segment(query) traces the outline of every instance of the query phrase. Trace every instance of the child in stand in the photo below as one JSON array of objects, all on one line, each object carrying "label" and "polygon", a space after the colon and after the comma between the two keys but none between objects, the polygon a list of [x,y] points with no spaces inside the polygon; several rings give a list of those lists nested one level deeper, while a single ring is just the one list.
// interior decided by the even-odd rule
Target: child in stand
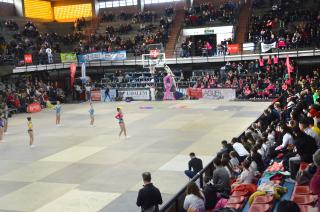
[{"label": "child in stand", "polygon": [[60,127],[61,126],[60,122],[61,108],[62,107],[59,101],[57,101],[55,108],[54,108],[56,112],[56,126]]},{"label": "child in stand", "polygon": [[27,117],[28,124],[27,122],[28,130],[29,137],[30,139],[29,144],[30,148],[32,148],[36,146],[33,144],[34,142],[33,125],[31,119],[31,117]]},{"label": "child in stand", "polygon": [[90,126],[93,127],[94,127],[94,110],[92,102],[90,102],[90,107],[89,111],[90,117]]}]

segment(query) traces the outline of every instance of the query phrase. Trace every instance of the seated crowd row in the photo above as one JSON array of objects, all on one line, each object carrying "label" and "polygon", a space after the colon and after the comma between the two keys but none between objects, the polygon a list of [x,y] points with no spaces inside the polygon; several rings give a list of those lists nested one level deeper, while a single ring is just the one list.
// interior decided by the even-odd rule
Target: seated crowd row
[{"label": "seated crowd row", "polygon": [[[284,183],[291,183],[295,189],[289,197],[278,205],[277,211],[309,211],[319,199],[320,191],[320,122],[319,85],[319,72],[318,75],[307,78],[301,78],[297,84],[283,92],[283,97],[266,109],[261,117],[247,129],[243,135],[238,138],[233,138],[230,143],[222,140],[222,148],[213,161],[213,173],[207,172],[204,178],[204,186],[202,190],[198,187],[197,183],[191,182],[187,187],[184,209],[190,211],[231,211],[235,208],[239,210],[248,204],[250,211],[256,211],[263,206],[258,204],[258,199],[269,198],[273,200],[279,200],[284,193],[289,192],[287,186],[283,186]],[[195,157],[195,153],[190,153],[191,159],[189,163],[189,169],[185,172],[188,177],[192,178],[203,168],[201,159]],[[297,191],[302,188],[308,191],[306,198]],[[269,201],[262,207],[273,207],[273,202]],[[300,201],[311,198],[310,202],[304,203]],[[239,198],[239,191],[244,197]],[[318,80],[312,82],[309,78]]]}]

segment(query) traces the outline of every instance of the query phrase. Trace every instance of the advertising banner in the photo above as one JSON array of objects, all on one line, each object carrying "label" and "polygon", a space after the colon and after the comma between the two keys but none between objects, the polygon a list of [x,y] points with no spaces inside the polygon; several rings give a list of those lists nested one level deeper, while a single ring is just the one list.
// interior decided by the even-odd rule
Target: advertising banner
[{"label": "advertising banner", "polygon": [[202,89],[202,98],[205,99],[220,99],[231,100],[236,98],[236,90],[234,89]]},{"label": "advertising banner", "polygon": [[229,26],[212,27],[200,28],[193,28],[183,29],[183,35],[186,36],[203,35],[216,34],[220,34],[233,33],[233,26],[231,25]]},{"label": "advertising banner", "polygon": [[276,42],[269,44],[267,44],[261,43],[261,52],[266,52],[273,48],[276,48]]},{"label": "advertising banner", "polygon": [[103,89],[102,89],[100,93],[102,94],[100,94],[101,96],[101,101],[105,102],[109,102],[116,99],[117,94],[117,90],[115,89],[111,89],[109,90],[109,94],[110,98],[105,95],[106,94],[105,91],[107,90]]},{"label": "advertising banner", "polygon": [[32,54],[25,54],[24,56],[24,60],[25,64],[31,64],[32,62]]},{"label": "advertising banner", "polygon": [[255,44],[253,43],[243,43],[243,51],[254,51]]},{"label": "advertising banner", "polygon": [[91,100],[94,101],[101,101],[101,91],[99,90],[92,90],[91,93]]},{"label": "advertising banner", "polygon": [[126,51],[117,51],[115,52],[99,52],[84,54],[78,55],[78,59],[79,63],[81,63],[93,61],[114,61],[125,60],[127,59],[126,55]]},{"label": "advertising banner", "polygon": [[148,89],[130,89],[126,90],[122,90],[118,92],[123,92],[122,96],[124,100],[129,97],[133,99],[134,100],[150,100],[151,96],[150,94],[150,90]]},{"label": "advertising banner", "polygon": [[27,106],[27,112],[30,113],[34,113],[39,112],[41,111],[41,107],[40,103],[36,102],[32,103]]},{"label": "advertising banner", "polygon": [[187,91],[187,95],[190,97],[198,99],[202,98],[202,89],[200,88],[188,88]]},{"label": "advertising banner", "polygon": [[70,62],[77,62],[77,59],[76,54],[72,53],[60,53],[61,62],[63,63]]},{"label": "advertising banner", "polygon": [[229,53],[234,54],[239,53],[240,49],[239,48],[239,44],[228,44],[227,47]]}]

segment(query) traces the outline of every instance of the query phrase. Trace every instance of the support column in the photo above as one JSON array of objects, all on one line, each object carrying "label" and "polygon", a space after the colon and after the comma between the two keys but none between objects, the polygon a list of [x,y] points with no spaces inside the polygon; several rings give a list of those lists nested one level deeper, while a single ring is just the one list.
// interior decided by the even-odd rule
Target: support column
[{"label": "support column", "polygon": [[190,8],[193,6],[193,0],[186,0],[186,5],[189,9]]},{"label": "support column", "polygon": [[22,0],[15,0],[14,3],[17,17],[18,16],[23,17],[24,15],[24,1]]},{"label": "support column", "polygon": [[137,0],[137,8],[142,12],[144,11],[144,7],[145,3],[144,5],[144,0]]}]

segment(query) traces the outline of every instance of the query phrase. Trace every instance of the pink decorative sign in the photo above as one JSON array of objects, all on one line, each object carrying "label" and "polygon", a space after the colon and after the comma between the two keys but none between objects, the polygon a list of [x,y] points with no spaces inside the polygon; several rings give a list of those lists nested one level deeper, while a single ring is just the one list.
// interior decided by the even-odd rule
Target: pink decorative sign
[{"label": "pink decorative sign", "polygon": [[167,76],[163,78],[164,86],[165,90],[163,100],[175,100],[175,98],[173,92],[171,92],[171,89],[173,85],[173,80],[172,76],[168,74]]}]

